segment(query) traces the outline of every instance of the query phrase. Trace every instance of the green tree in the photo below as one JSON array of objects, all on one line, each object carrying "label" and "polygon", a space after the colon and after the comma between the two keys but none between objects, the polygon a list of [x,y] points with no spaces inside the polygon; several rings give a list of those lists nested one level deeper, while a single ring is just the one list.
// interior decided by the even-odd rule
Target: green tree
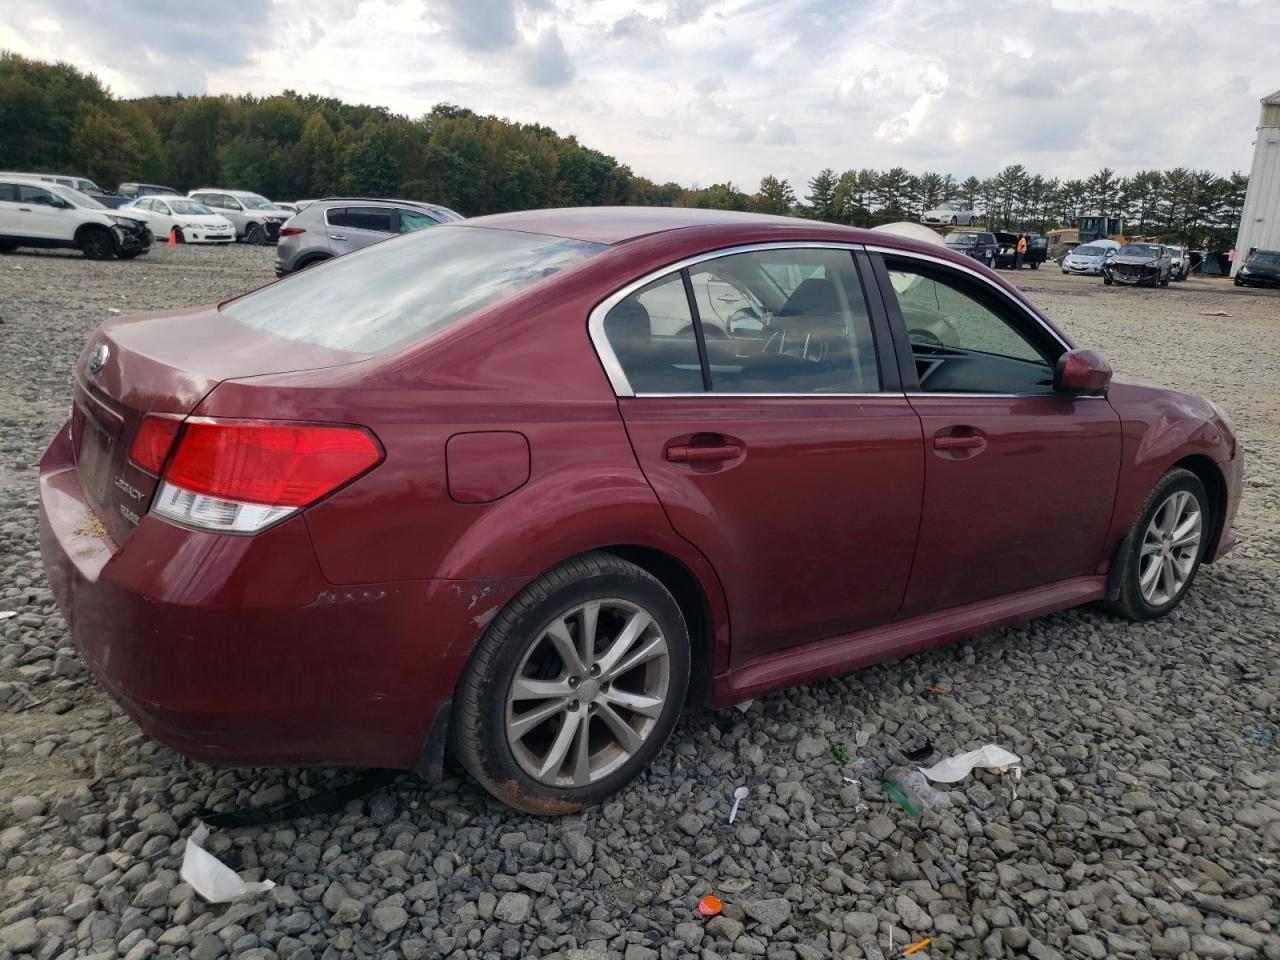
[{"label": "green tree", "polygon": [[757,194],[751,198],[751,209],[760,213],[780,215],[786,215],[791,213],[796,203],[796,198],[792,188],[786,179],[781,180],[771,175],[767,175],[761,179]]},{"label": "green tree", "polygon": [[217,148],[219,174],[217,179],[220,184],[235,189],[248,189],[269,194],[275,192],[273,183],[275,172],[271,148],[265,140],[238,135]]},{"label": "green tree", "polygon": [[358,140],[348,147],[344,157],[343,187],[353,195],[392,197],[398,193],[401,181],[399,170],[391,153],[390,137],[381,125],[375,124],[366,127]]},{"label": "green tree", "polygon": [[741,211],[747,209],[747,198],[746,194],[737,189],[730,181],[722,184],[716,184],[704,189],[696,191],[691,206],[708,209],[736,210]]},{"label": "green tree", "polygon": [[340,178],[340,169],[336,137],[328,121],[320,110],[314,110],[305,122],[299,143],[306,183],[303,187],[295,192],[295,196],[309,195],[315,197],[323,197],[337,192]]},{"label": "green tree", "polygon": [[808,181],[809,192],[806,198],[808,202],[808,215],[815,219],[826,221],[836,221],[838,212],[835,201],[837,178],[832,168],[825,168]]},{"label": "green tree", "polygon": [[90,106],[84,109],[72,133],[70,153],[74,168],[105,187],[112,187],[132,177],[140,165],[140,152],[136,140],[125,125],[102,108]]}]

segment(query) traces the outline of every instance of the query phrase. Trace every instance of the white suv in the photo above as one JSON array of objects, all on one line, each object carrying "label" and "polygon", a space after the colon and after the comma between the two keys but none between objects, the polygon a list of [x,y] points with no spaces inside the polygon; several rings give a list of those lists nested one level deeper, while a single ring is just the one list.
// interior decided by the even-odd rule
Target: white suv
[{"label": "white suv", "polygon": [[201,188],[189,192],[188,197],[199,201],[230,221],[235,226],[238,238],[252,244],[277,241],[281,224],[292,216],[291,212],[277,207],[269,200],[256,193],[240,190],[226,190],[219,188]]},{"label": "white suv", "polygon": [[0,176],[0,252],[7,252],[19,246],[79,248],[90,259],[133,258],[150,249],[152,234],[146,222],[108,208],[93,198],[61,184],[35,179]]}]

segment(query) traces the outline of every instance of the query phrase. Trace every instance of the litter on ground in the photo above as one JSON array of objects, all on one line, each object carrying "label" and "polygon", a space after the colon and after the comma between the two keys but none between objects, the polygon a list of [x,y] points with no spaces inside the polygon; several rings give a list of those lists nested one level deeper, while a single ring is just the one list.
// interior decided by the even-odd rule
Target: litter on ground
[{"label": "litter on ground", "polygon": [[190,884],[194,891],[211,903],[227,902],[250,894],[266,892],[275,886],[274,881],[247,882],[201,846],[209,834],[207,826],[198,822],[187,841],[180,873],[182,880]]},{"label": "litter on ground", "polygon": [[949,757],[926,769],[921,767],[920,772],[931,781],[949,783],[957,782],[965,777],[976,767],[990,768],[998,774],[1022,762],[1018,756],[993,744],[987,744],[975,750]]}]

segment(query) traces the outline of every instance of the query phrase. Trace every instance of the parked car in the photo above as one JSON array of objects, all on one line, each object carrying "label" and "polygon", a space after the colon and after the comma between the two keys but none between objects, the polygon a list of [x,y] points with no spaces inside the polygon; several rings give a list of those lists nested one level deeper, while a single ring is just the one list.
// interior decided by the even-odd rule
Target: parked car
[{"label": "parked car", "polygon": [[274,206],[291,214],[296,214],[300,208],[296,203],[273,200],[272,202]]},{"label": "parked car", "polygon": [[1150,285],[1168,286],[1171,276],[1171,262],[1167,247],[1160,244],[1150,243],[1126,243],[1118,249],[1113,257],[1106,261],[1103,267],[1103,280],[1106,285],[1117,283],[1128,285]]},{"label": "parked car", "polygon": [[994,234],[987,232],[954,231],[947,235],[943,244],[951,250],[979,261],[990,267],[994,268],[999,245]]},{"label": "parked car", "polygon": [[[40,539],[49,582],[86,662],[146,732],[186,754],[219,763],[356,765],[438,771],[445,744],[480,783],[511,806],[541,814],[569,813],[609,796],[643,771],[660,751],[693,685],[693,696],[721,707],[1074,605],[1101,601],[1134,620],[1156,619],[1179,605],[1201,566],[1230,550],[1244,463],[1229,420],[1202,397],[1115,378],[1103,358],[1078,346],[1004,279],[941,247],[821,222],[682,208],[595,208],[522,212],[458,221],[388,240],[207,309],[109,320],[92,335],[74,371],[74,411],[39,463]],[[697,337],[700,310],[686,298],[687,334],[656,334],[643,301],[650,290],[695,288],[705,275],[766,307],[755,336]],[[920,306],[947,318],[952,344],[912,343],[904,316]]]},{"label": "parked car", "polygon": [[1174,281],[1185,281],[1190,271],[1190,256],[1184,247],[1175,245],[1166,245],[1170,258],[1170,278]]},{"label": "parked car", "polygon": [[142,183],[129,182],[120,184],[117,193],[128,201],[133,201],[145,196],[183,196],[180,191],[168,186]]},{"label": "parked car", "polygon": [[89,258],[103,260],[115,257],[130,259],[147,252],[151,243],[151,233],[145,221],[135,216],[118,213],[106,207],[96,199],[67,186],[49,181],[0,175],[0,252],[8,252],[17,247],[78,248]]},{"label": "parked car", "polygon": [[198,201],[180,196],[154,195],[139,198],[127,208],[148,221],[154,235],[168,238],[172,232],[177,243],[233,243],[237,237],[235,227],[229,220]]},{"label": "parked car", "polygon": [[998,268],[1014,269],[1017,264],[1017,246],[1020,236],[1027,237],[1027,248],[1023,256],[1022,264],[1038,270],[1039,265],[1048,259],[1048,239],[1036,233],[1022,233],[996,232],[995,237],[999,245],[994,265]]},{"label": "parked car", "polygon": [[1235,286],[1280,286],[1280,251],[1272,250],[1255,250],[1238,269],[1234,281]]},{"label": "parked car", "polygon": [[289,220],[281,231],[277,251],[276,276],[282,276],[391,237],[459,219],[461,215],[442,206],[406,200],[359,198],[328,198],[310,202]]},{"label": "parked car", "polygon": [[107,208],[117,208],[127,202],[125,198],[99,187],[95,182],[86,178],[67,175],[45,174],[26,172],[0,172],[0,177],[41,181],[71,188],[94,199]]},{"label": "parked car", "polygon": [[277,241],[280,228],[290,217],[290,213],[277,207],[264,197],[249,191],[201,188],[189,192],[188,197],[200,202],[228,220],[235,226],[238,238],[250,244],[259,244]]},{"label": "parked car", "polygon": [[1077,246],[1063,258],[1061,267],[1064,274],[1073,274],[1091,276],[1101,276],[1104,263],[1120,248],[1121,244],[1111,240],[1099,240]]},{"label": "parked car", "polygon": [[954,225],[967,226],[972,224],[977,215],[970,206],[959,200],[949,200],[942,203],[939,207],[923,212],[920,222],[927,225]]}]

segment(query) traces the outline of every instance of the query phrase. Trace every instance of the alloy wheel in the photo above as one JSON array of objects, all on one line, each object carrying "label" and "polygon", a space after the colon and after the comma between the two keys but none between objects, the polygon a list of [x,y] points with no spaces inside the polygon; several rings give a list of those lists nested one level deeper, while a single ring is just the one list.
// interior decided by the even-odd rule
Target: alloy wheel
[{"label": "alloy wheel", "polygon": [[1143,537],[1138,566],[1138,584],[1144,600],[1153,607],[1161,607],[1175,599],[1183,589],[1193,573],[1198,559],[1203,525],[1202,512],[1199,502],[1193,494],[1180,490],[1169,495],[1152,516]]},{"label": "alloy wheel", "polygon": [[551,621],[528,648],[507,692],[506,723],[508,745],[523,771],[544,785],[559,787],[582,787],[608,776],[630,760],[652,734],[664,710],[671,679],[671,660],[667,640],[655,617],[636,604],[623,599],[597,599],[581,603]]}]

